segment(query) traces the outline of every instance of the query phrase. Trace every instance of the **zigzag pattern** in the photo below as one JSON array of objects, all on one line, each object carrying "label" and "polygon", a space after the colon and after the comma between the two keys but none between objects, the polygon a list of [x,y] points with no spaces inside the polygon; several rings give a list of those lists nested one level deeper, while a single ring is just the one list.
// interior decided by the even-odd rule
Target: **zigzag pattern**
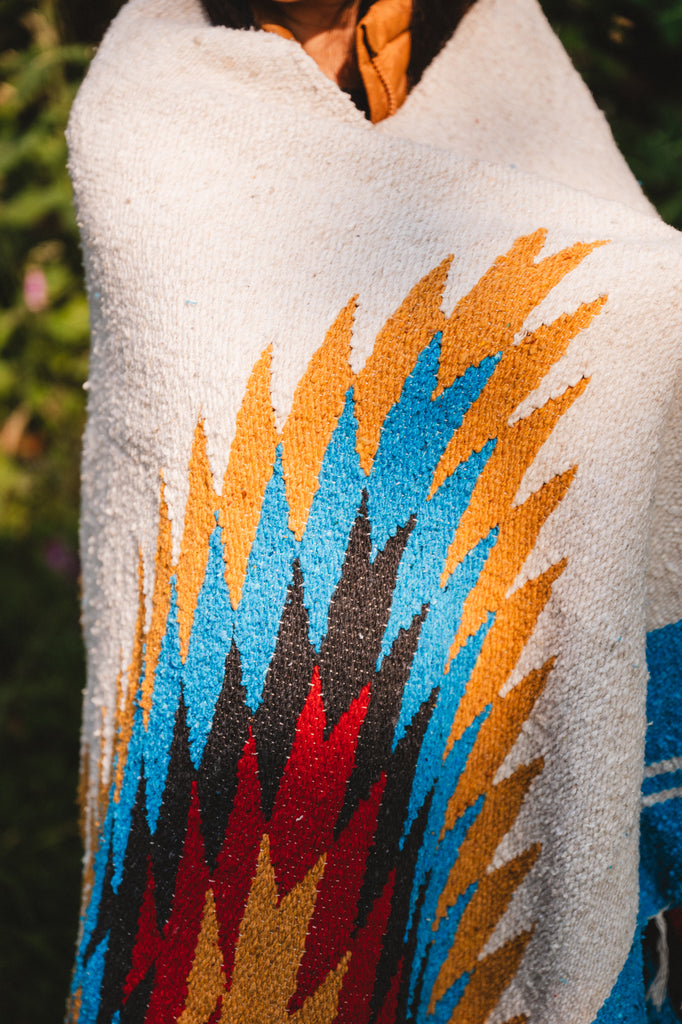
[{"label": "zigzag pattern", "polygon": [[74,975],[70,1020],[84,1024],[266,1024],[290,1019],[305,1024],[390,1024],[424,1021],[483,1024],[517,971],[532,930],[488,952],[496,926],[541,852],[537,843],[494,871],[491,860],[542,767],[541,758],[497,783],[497,773],[547,682],[553,661],[532,672],[505,696],[501,694],[566,562],[509,592],[544,523],[569,489],[574,469],[551,480],[519,507],[513,501],[523,476],[559,419],[584,390],[586,380],[510,426],[510,416],[603,306],[602,298],[514,342],[527,314],[595,245],[579,245],[536,263],[544,232],[517,240],[446,319],[440,308],[449,259],[420,282],[378,335],[373,354],[357,377],[348,366],[354,301],[343,310],[300,381],[284,431],[277,435],[270,395],[270,353],[262,354],[248,384],[221,493],[215,491],[201,421],[195,433],[179,562],[172,564],[171,529],[162,486],[151,618],[145,623],[145,574],[140,563],[139,615],[131,662],[119,679],[112,774],[91,795],[92,862],[86,868],[82,933]]}]

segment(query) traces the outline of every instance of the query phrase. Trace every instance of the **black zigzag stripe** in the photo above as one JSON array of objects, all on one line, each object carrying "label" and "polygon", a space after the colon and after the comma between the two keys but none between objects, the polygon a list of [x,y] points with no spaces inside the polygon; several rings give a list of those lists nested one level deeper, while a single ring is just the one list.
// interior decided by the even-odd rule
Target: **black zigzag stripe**
[{"label": "black zigzag stripe", "polygon": [[383,550],[371,561],[371,528],[367,508],[367,493],[363,492],[362,503],[351,532],[341,577],[331,600],[328,629],[321,647],[319,663],[323,697],[327,718],[327,731],[331,730],[376,671],[376,665],[389,616],[399,564],[415,521],[414,517],[390,539]]},{"label": "black zigzag stripe", "polygon": [[197,786],[201,811],[202,831],[208,865],[213,869],[222,843],[237,789],[237,766],[248,736],[248,729],[253,715],[245,703],[246,691],[243,686],[239,651],[234,642],[226,658],[223,686],[216,705],[211,729],[197,775]]}]

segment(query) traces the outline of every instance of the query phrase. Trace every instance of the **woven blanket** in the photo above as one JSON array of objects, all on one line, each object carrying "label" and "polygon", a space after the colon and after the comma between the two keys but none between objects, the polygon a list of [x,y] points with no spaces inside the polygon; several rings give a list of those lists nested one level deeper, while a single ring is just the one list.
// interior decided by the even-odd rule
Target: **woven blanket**
[{"label": "woven blanket", "polygon": [[197,0],[130,0],[108,31],[74,105],[68,137],[92,316],[92,352],[83,465],[83,619],[89,668],[82,733],[84,864],[82,913],[69,1010],[71,1024],[617,1024],[671,1024],[681,1012],[682,907],[682,521],[680,364],[682,251],[678,235],[658,220],[613,144],[607,126],[533,0],[478,0],[396,115],[372,126],[292,39],[209,26]]}]

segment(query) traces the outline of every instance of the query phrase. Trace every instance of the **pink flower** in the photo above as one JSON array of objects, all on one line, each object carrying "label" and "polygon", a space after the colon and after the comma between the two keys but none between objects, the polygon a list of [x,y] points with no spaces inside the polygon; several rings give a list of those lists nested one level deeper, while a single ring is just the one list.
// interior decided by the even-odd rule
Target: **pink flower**
[{"label": "pink flower", "polygon": [[33,267],[26,270],[23,285],[23,296],[25,304],[29,311],[36,313],[40,312],[46,308],[49,301],[49,297],[47,281],[42,268],[37,267]]},{"label": "pink flower", "polygon": [[43,557],[47,566],[55,573],[73,580],[77,579],[80,569],[78,556],[71,546],[58,538],[52,538],[43,546]]}]

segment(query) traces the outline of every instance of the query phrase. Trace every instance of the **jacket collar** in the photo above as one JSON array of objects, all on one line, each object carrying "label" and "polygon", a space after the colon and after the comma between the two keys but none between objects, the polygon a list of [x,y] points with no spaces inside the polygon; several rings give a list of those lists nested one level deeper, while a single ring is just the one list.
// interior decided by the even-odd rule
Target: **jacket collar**
[{"label": "jacket collar", "polygon": [[[376,123],[393,115],[405,101],[408,91],[408,70],[411,46],[410,22],[412,14],[413,0],[375,0],[365,16],[359,22],[356,29],[356,44],[358,65],[367,96],[371,122]],[[292,33],[263,13],[254,4],[254,16],[259,27],[288,39],[294,39]]]}]

